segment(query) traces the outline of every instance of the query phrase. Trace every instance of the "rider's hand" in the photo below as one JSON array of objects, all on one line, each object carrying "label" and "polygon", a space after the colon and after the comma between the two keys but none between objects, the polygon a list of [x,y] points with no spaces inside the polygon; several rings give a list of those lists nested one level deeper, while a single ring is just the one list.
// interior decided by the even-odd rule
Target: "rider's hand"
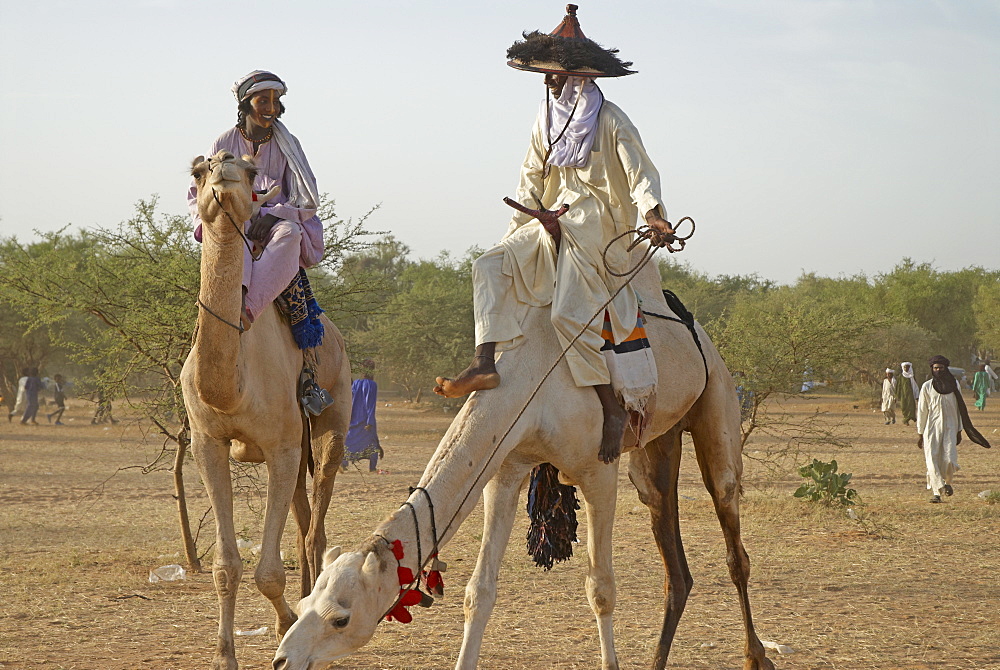
[{"label": "rider's hand", "polygon": [[652,231],[649,238],[652,245],[658,247],[662,247],[676,240],[675,231],[666,220],[661,217],[656,209],[652,209],[645,216],[646,223]]},{"label": "rider's hand", "polygon": [[918,435],[917,445],[918,449],[922,449],[923,447],[923,435]]},{"label": "rider's hand", "polygon": [[248,237],[252,240],[259,242],[264,242],[267,238],[272,228],[280,219],[276,216],[272,214],[266,214],[252,220],[248,233]]}]

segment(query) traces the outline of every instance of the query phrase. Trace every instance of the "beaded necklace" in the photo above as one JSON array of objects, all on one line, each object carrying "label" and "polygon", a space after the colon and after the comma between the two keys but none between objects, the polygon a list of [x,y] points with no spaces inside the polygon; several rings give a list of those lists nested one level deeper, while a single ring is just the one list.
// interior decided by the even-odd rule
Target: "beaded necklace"
[{"label": "beaded necklace", "polygon": [[237,127],[244,139],[254,145],[255,151],[259,146],[268,142],[273,137],[273,126],[269,128],[267,134],[262,138],[258,140],[248,136],[242,124],[238,124]]}]

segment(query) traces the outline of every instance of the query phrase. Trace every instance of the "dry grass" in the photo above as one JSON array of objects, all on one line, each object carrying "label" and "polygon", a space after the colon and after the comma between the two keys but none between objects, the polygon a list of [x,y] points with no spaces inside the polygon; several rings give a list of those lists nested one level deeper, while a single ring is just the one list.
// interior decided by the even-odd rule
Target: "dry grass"
[{"label": "dry grass", "polygon": [[[836,458],[866,502],[866,527],[834,511],[791,498],[798,475],[748,485],[742,514],[744,538],[754,566],[751,590],[759,636],[792,647],[796,653],[772,657],[780,669],[998,669],[1000,664],[1000,509],[975,495],[985,489],[1000,491],[1000,455],[963,442],[955,496],[941,505],[928,505],[921,458],[910,427],[882,425],[879,415],[854,408],[847,398],[822,397],[785,408],[804,417],[819,407],[831,412],[854,445],[848,449],[813,449],[807,456],[826,461]],[[144,445],[135,431],[90,426],[83,414],[70,412],[67,427],[0,425],[0,584],[5,600],[0,612],[0,668],[186,670],[208,666],[215,640],[216,601],[209,574],[192,575],[184,582],[149,584],[148,570],[173,561],[179,548],[169,474],[123,471],[109,479],[119,466],[140,463],[158,447]],[[504,564],[498,606],[489,626],[480,667],[486,669],[595,668],[600,665],[595,626],[583,590],[585,563],[578,557],[545,574],[532,567],[522,548],[527,523],[522,512]],[[680,484],[682,533],[696,583],[675,640],[670,667],[692,669],[741,668],[742,631],[718,525],[688,444]],[[352,547],[405,498],[451,418],[439,410],[419,411],[398,406],[379,408],[388,475],[353,471],[340,475],[330,519],[331,542]],[[473,568],[481,532],[481,515],[474,515],[445,549],[447,597],[429,610],[418,610],[413,625],[384,624],[369,647],[333,667],[366,669],[447,668],[455,663],[462,633],[462,589]],[[615,543],[618,582],[617,641],[622,668],[648,668],[661,621],[662,571],[645,512],[623,471]],[[252,567],[245,572],[237,612],[237,628],[273,627],[271,609],[252,585]],[[267,669],[276,643],[270,635],[236,639],[241,668]],[[1000,411],[995,400],[986,413],[975,413],[982,432],[1000,446]],[[239,521],[256,540],[260,521],[245,511]],[[193,514],[207,505],[200,487],[192,484]],[[297,571],[288,571],[288,594],[297,593]],[[294,539],[286,536],[285,555],[294,556]]]}]

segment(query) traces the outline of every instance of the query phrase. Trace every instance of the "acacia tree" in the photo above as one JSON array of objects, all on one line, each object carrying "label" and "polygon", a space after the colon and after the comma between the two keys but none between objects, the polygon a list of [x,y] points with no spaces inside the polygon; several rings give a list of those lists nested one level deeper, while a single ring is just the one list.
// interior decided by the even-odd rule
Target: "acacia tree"
[{"label": "acacia tree", "polygon": [[876,283],[880,303],[885,312],[916,324],[933,333],[937,338],[940,351],[958,364],[976,351],[977,335],[983,331],[973,309],[981,286],[994,287],[1000,279],[1000,272],[971,267],[955,272],[940,272],[929,263],[917,264],[907,257],[890,272],[878,277]]},{"label": "acacia tree", "polygon": [[1000,282],[984,282],[978,289],[973,305],[976,322],[976,333],[978,344],[977,354],[980,358],[987,359],[1000,353]]},{"label": "acacia tree", "polygon": [[454,373],[463,368],[474,347],[474,325],[472,313],[472,293],[471,264],[478,252],[470,251],[465,258],[456,262],[444,253],[434,261],[422,261],[409,265],[399,276],[400,291],[387,303],[383,313],[373,318],[371,328],[359,335],[360,344],[378,355],[380,368],[390,380],[406,389],[412,399],[419,401],[424,389],[432,385],[435,373]]},{"label": "acacia tree", "polygon": [[804,421],[794,421],[769,400],[799,396],[803,391],[803,382],[835,378],[857,365],[860,358],[871,355],[874,332],[888,325],[888,321],[842,301],[817,302],[788,287],[762,294],[745,294],[738,296],[729,311],[708,329],[731,371],[741,373],[741,381],[747,404],[741,431],[744,445],[757,430],[774,438],[782,445],[776,450],[767,450],[760,460],[771,469],[783,469],[788,459],[795,460],[804,445],[819,442],[844,444],[819,413]]}]

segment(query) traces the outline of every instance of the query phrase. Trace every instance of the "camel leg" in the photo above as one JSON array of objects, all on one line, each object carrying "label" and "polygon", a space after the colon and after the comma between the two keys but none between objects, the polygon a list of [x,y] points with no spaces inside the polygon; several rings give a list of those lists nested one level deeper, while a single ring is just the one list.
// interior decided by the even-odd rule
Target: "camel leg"
[{"label": "camel leg", "polygon": [[351,402],[348,383],[346,397],[334,395],[336,402],[319,416],[312,419],[314,468],[311,502],[311,521],[306,539],[306,549],[311,578],[308,589],[303,585],[304,594],[308,594],[322,570],[323,555],[327,547],[327,536],[325,528],[325,521],[331,502],[336,477],[344,455],[344,441],[350,418]]},{"label": "camel leg", "polygon": [[477,665],[485,628],[496,601],[498,576],[502,559],[510,537],[518,505],[519,493],[531,466],[506,462],[484,488],[484,531],[479,555],[475,569],[467,585],[464,602],[465,621],[463,641],[455,670],[474,670]]},{"label": "camel leg", "polygon": [[[294,493],[301,459],[301,447],[297,440],[291,447],[277,445],[264,453],[272,454],[267,462],[268,472],[267,496],[260,558],[254,575],[257,588],[271,603],[276,613],[276,631],[280,639],[296,619],[284,596],[285,572],[280,553],[280,542]],[[295,434],[295,427],[290,425],[282,434]]]},{"label": "camel leg", "polygon": [[323,556],[327,547],[325,521],[331,501],[336,477],[344,455],[344,443],[350,420],[352,402],[351,387],[352,382],[350,366],[339,330],[324,316],[324,322],[327,332],[323,345],[316,351],[316,378],[318,383],[330,393],[335,403],[318,416],[311,419],[311,447],[314,464],[313,482],[310,502],[311,514],[309,527],[305,539],[305,548],[309,572],[309,581],[304,579],[302,587],[303,597],[310,593],[322,569]]},{"label": "camel leg", "polygon": [[651,442],[644,449],[631,452],[629,459],[629,478],[636,487],[640,499],[650,510],[653,534],[661,555],[665,571],[665,598],[663,623],[652,667],[656,670],[665,668],[675,632],[694,582],[685,555],[680,533],[678,509],[677,484],[681,453],[681,430],[675,427]]},{"label": "camel leg", "polygon": [[619,460],[611,464],[599,465],[581,483],[580,488],[586,501],[586,511],[588,523],[588,575],[586,581],[587,596],[597,621],[602,657],[602,670],[618,670],[619,666],[615,650],[613,628],[613,613],[616,602],[616,590],[612,558],[612,535],[616,505],[618,466]]},{"label": "camel leg", "polygon": [[306,490],[306,483],[308,467],[308,455],[305,450],[309,448],[303,436],[302,454],[294,493],[292,501],[292,511],[297,527],[297,551],[301,575],[300,590],[300,599],[308,595],[316,578],[316,574],[312,572],[306,540],[311,524],[311,511],[308,496]]},{"label": "camel leg", "polygon": [[727,563],[732,581],[737,588],[746,637],[744,670],[775,670],[772,662],[768,659],[754,629],[748,592],[750,561],[741,539],[739,507],[741,493],[742,461],[742,447],[740,439],[739,410],[729,375],[714,375],[707,388],[689,415],[690,428],[703,481],[712,498],[727,546]]},{"label": "camel leg", "polygon": [[233,498],[229,459],[229,444],[227,440],[217,440],[198,432],[192,432],[191,447],[212,505],[216,522],[216,548],[212,567],[213,579],[219,605],[218,641],[212,664],[213,670],[235,670],[239,667],[236,660],[233,630],[236,599],[243,571],[242,560],[237,547],[233,515]]}]

